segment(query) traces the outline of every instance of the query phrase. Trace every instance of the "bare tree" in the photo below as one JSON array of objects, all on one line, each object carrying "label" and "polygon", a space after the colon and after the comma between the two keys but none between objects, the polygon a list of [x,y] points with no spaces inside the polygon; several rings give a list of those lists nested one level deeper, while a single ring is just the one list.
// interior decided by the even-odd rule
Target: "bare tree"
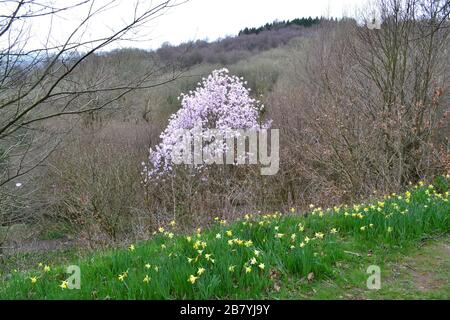
[{"label": "bare tree", "polygon": [[[150,22],[165,14],[170,9],[183,3],[175,0],[126,2],[132,8],[130,16],[122,16],[118,27],[90,36],[91,28],[103,18],[103,14],[115,8],[120,4],[120,0],[79,0],[59,2],[46,0],[0,0],[0,203],[0,225],[20,222],[27,205],[19,195],[22,186],[17,179],[25,176],[43,163],[58,146],[64,136],[72,127],[65,122],[58,125],[58,121],[65,121],[74,117],[78,119],[80,115],[91,115],[112,105],[128,94],[136,90],[156,87],[173,80],[180,74],[176,71],[168,72],[168,66],[150,65],[137,71],[125,80],[116,76],[108,64],[99,61],[98,56],[115,44],[119,44],[123,41],[135,41],[140,39],[140,31],[144,30]],[[68,22],[62,33],[66,36],[61,39],[60,31],[53,24],[57,19]],[[39,42],[33,42],[35,34],[39,34]],[[47,29],[40,25],[45,20]],[[17,187],[11,186],[13,181],[17,182]],[[162,72],[167,76],[161,77]]]},{"label": "bare tree", "polygon": [[[450,7],[449,2],[444,0],[379,0],[375,4],[381,16],[382,24],[380,30],[371,30],[367,28],[358,28],[352,55],[358,64],[356,70],[358,79],[367,86],[360,87],[361,94],[365,94],[370,98],[365,100],[365,111],[372,119],[380,124],[380,153],[384,155],[384,162],[377,172],[386,178],[386,182],[395,182],[399,187],[410,181],[419,180],[432,164],[428,160],[432,152],[430,145],[435,142],[436,134],[444,128],[437,128],[438,119],[449,106],[441,99],[449,84],[449,70],[447,61],[449,52],[448,41],[450,30],[448,19]],[[370,17],[362,16],[367,21]]]}]

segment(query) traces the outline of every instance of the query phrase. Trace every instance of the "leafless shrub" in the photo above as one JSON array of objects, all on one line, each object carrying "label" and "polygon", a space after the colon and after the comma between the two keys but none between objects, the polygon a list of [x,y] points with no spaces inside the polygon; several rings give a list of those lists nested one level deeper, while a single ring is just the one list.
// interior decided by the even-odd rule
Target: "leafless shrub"
[{"label": "leafless shrub", "polygon": [[[445,1],[380,1],[378,5],[383,13],[383,23],[380,30],[371,30],[352,21],[340,24],[338,28],[322,30],[292,62],[288,80],[280,81],[270,101],[272,106],[271,113],[279,125],[284,128],[283,141],[285,159],[281,161],[284,170],[291,172],[290,177],[296,181],[296,186],[302,183],[311,186],[309,199],[322,202],[343,201],[369,194],[374,190],[387,191],[399,190],[407,184],[443,171],[442,157],[448,154],[448,122],[443,121],[448,105],[445,99],[448,83],[448,49],[445,44],[448,40],[449,30],[446,20]],[[317,188],[325,192],[326,197],[315,197]]]}]

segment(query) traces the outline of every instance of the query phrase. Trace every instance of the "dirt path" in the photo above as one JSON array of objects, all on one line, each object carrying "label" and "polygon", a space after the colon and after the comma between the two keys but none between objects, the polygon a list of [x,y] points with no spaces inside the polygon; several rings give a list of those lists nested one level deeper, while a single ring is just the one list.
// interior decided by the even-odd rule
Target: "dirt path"
[{"label": "dirt path", "polygon": [[390,292],[394,295],[399,294],[403,294],[408,297],[415,298],[440,298],[446,296],[450,299],[450,242],[448,237],[446,240],[427,244],[417,249],[415,253],[402,258],[400,261],[388,264],[386,268],[389,273],[385,285]]},{"label": "dirt path", "polygon": [[[375,261],[361,252],[352,263],[342,263],[336,270],[336,275],[332,278],[309,282],[304,279],[291,278],[285,282],[281,292],[274,291],[269,293],[269,298],[284,299],[368,299],[380,300],[385,299],[438,299],[445,300],[450,299],[450,236],[443,238],[426,241],[416,247],[383,254],[379,252]],[[366,270],[368,266],[375,263],[381,268],[380,281],[382,287],[378,290],[369,290],[366,283],[368,276]]]},{"label": "dirt path", "polygon": [[50,251],[61,250],[70,248],[74,246],[74,241],[69,239],[61,238],[63,239],[45,240],[36,240],[10,246],[5,248],[5,254],[9,255],[11,254],[24,253],[28,253],[44,251]]}]

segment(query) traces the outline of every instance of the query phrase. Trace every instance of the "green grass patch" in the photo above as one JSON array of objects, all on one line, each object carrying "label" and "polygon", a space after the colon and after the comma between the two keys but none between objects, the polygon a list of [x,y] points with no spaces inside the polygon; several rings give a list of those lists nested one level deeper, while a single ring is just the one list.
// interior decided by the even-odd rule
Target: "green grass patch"
[{"label": "green grass patch", "polygon": [[[448,178],[441,180],[439,190],[432,185],[426,186],[421,183],[402,195],[391,195],[372,202],[351,206],[343,206],[325,209],[312,207],[308,214],[302,214],[293,209],[289,212],[255,215],[247,215],[243,218],[230,224],[217,218],[213,226],[204,231],[200,230],[190,235],[178,235],[176,222],[160,228],[152,240],[132,245],[128,248],[97,252],[83,258],[70,260],[81,269],[81,289],[69,289],[65,281],[68,277],[65,266],[40,264],[29,271],[19,271],[3,276],[0,285],[0,298],[5,299],[204,299],[325,298],[346,298],[371,297],[372,293],[358,293],[355,287],[365,283],[368,276],[364,271],[371,263],[386,268],[389,262],[388,256],[393,257],[411,248],[428,236],[448,234],[450,206],[448,190],[442,190],[442,186],[448,185]],[[347,289],[355,289],[350,293],[352,297],[344,295]]]}]

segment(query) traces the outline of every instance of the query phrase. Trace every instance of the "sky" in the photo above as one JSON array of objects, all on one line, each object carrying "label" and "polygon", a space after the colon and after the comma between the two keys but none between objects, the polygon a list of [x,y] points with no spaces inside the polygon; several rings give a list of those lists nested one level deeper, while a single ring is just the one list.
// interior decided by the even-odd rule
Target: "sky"
[{"label": "sky", "polygon": [[[163,11],[156,17],[142,26],[139,31],[130,36],[135,40],[111,44],[108,49],[119,47],[135,47],[147,49],[156,49],[166,42],[175,45],[183,42],[199,40],[206,40],[213,41],[217,39],[235,35],[245,27],[258,27],[274,20],[283,20],[313,16],[335,17],[350,16],[355,15],[355,8],[364,4],[367,0],[173,0],[176,6]],[[68,11],[64,11],[56,15],[34,18],[28,22],[25,28],[29,35],[23,45],[30,49],[39,48],[45,45],[58,45],[67,38],[89,10],[90,2]],[[101,37],[108,34],[113,30],[117,30],[133,17],[136,0],[95,0],[93,10],[103,8],[98,14],[75,35],[74,39],[85,40]],[[137,13],[160,4],[164,0],[140,0]],[[52,4],[54,8],[76,3],[82,0],[38,0]],[[0,13],[5,12],[12,9],[0,6]],[[4,44],[0,38],[0,46]],[[20,26],[18,21],[17,30]]]}]

